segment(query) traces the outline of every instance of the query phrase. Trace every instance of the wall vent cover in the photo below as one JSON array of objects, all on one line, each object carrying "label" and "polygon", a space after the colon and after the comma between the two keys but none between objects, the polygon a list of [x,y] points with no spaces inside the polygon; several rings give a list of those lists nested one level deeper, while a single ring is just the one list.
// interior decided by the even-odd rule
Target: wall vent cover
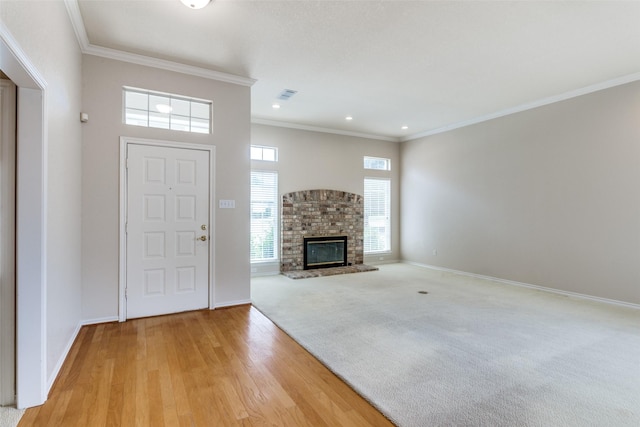
[{"label": "wall vent cover", "polygon": [[279,94],[278,99],[283,100],[289,100],[292,96],[296,94],[297,92],[296,90],[286,89],[285,89]]}]

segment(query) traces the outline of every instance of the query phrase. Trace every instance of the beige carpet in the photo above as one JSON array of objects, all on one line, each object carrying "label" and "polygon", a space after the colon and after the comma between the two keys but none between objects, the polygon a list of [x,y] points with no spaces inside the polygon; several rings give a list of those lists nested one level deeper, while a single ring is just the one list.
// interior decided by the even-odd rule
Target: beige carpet
[{"label": "beige carpet", "polygon": [[14,408],[8,407],[0,407],[0,427],[16,427],[18,424],[21,418],[24,413],[24,410],[19,410]]},{"label": "beige carpet", "polygon": [[589,301],[401,264],[382,265],[376,272],[296,280],[275,276],[255,278],[252,282],[252,297],[254,305],[400,426],[640,426],[640,310]]}]

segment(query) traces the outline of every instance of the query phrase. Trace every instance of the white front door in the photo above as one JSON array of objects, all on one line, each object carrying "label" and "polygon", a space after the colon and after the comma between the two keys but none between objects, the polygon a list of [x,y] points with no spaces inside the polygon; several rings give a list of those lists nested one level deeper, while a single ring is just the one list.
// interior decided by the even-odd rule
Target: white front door
[{"label": "white front door", "polygon": [[209,240],[210,196],[210,154],[207,150],[187,149],[149,145],[127,144],[126,286],[126,318],[132,318],[149,316],[206,308],[209,304],[209,260],[210,244]]}]

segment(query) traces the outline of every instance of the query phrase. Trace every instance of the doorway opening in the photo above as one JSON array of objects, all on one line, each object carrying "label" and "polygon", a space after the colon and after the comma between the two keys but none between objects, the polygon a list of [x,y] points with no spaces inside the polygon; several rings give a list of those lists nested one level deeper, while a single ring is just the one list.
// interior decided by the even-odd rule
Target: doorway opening
[{"label": "doorway opening", "polygon": [[16,129],[16,86],[0,71],[0,406],[15,405],[16,385],[16,315],[15,248],[15,193]]},{"label": "doorway opening", "polygon": [[46,81],[10,33],[0,25],[0,68],[16,86],[16,157],[15,170],[16,214],[15,239],[16,302],[15,307],[15,352],[16,362],[15,371],[16,407],[24,408],[40,405],[46,400],[48,390],[46,376],[46,350],[47,346],[45,320],[46,252],[47,229],[46,222],[47,183],[46,128]]}]

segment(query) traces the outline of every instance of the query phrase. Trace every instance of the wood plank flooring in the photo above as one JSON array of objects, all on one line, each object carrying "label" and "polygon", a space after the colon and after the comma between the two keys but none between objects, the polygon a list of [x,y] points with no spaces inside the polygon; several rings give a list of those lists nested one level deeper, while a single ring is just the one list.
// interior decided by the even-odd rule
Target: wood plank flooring
[{"label": "wood plank flooring", "polygon": [[207,310],[82,327],[45,405],[26,410],[19,426],[326,426],[393,426],[386,418],[253,307],[247,305],[211,311]]}]

